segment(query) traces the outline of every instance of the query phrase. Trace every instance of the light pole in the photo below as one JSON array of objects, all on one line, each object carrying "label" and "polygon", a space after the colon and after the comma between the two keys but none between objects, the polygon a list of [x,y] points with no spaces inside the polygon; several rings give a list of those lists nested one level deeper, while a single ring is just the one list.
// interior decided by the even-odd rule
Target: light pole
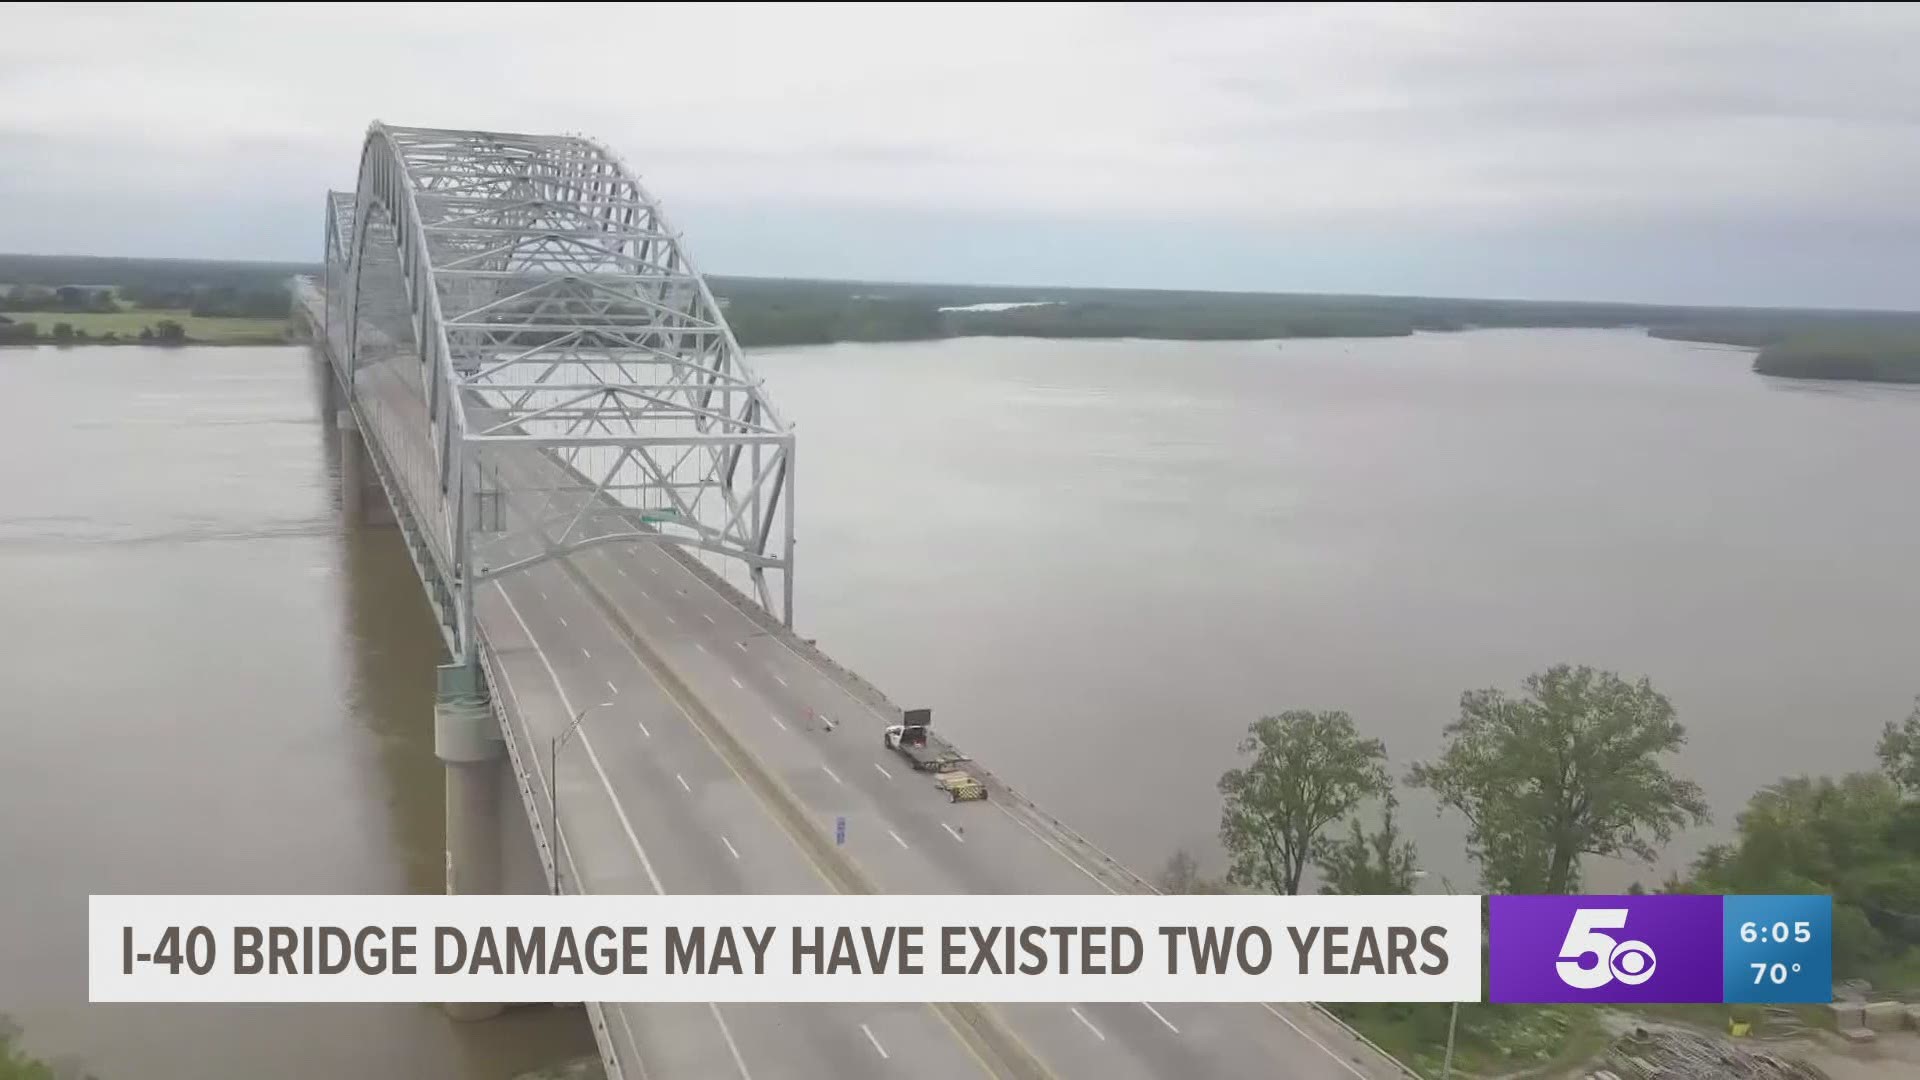
[{"label": "light pole", "polygon": [[[1456,1001],[1451,1004],[1447,1040],[1444,1054],[1441,1080],[1450,1080],[1451,1064],[1453,1058],[1459,1003]],[[1429,871],[1416,869],[1413,873],[1414,880],[1423,880],[1429,876]],[[1442,884],[1449,896],[1455,894],[1449,881],[1443,877]]]},{"label": "light pole", "polygon": [[553,866],[552,883],[553,896],[560,895],[561,844],[557,812],[557,794],[558,790],[557,761],[558,750],[568,742],[579,730],[586,716],[594,709],[610,706],[612,702],[601,702],[581,709],[562,733],[550,740],[550,755],[547,779],[550,801],[549,821],[552,831],[550,841]]}]

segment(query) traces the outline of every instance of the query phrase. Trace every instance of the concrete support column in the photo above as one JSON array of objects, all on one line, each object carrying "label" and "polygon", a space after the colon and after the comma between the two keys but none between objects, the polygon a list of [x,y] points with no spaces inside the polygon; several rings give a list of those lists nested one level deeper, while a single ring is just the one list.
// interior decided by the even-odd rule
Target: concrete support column
[{"label": "concrete support column", "polygon": [[367,465],[364,438],[352,412],[344,409],[336,413],[335,424],[338,437],[342,516],[348,524],[361,524],[366,516]]},{"label": "concrete support column", "polygon": [[343,518],[351,525],[394,525],[396,517],[369,459],[365,437],[350,410],[342,408],[334,414],[339,450]]},{"label": "concrete support column", "polygon": [[[435,750],[445,769],[445,888],[448,895],[499,894],[503,887],[501,801],[504,772],[504,746],[487,697],[484,679],[476,666],[457,664],[439,667],[434,720]],[[497,1003],[457,1002],[443,1005],[450,1018],[461,1021],[486,1020],[502,1013],[504,1006]]]}]

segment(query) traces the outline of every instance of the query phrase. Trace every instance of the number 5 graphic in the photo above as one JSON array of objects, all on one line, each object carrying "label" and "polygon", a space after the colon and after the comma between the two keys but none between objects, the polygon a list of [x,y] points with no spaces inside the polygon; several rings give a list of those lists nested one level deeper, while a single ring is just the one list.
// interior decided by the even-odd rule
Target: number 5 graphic
[{"label": "number 5 graphic", "polygon": [[[1559,977],[1567,986],[1584,990],[1598,989],[1613,981],[1616,974],[1611,964],[1612,956],[1619,945],[1614,938],[1598,931],[1606,929],[1624,929],[1630,912],[1623,908],[1592,909],[1582,908],[1576,910],[1561,948],[1556,969]],[[1591,968],[1584,968],[1579,961],[1590,954],[1596,960]],[[1626,977],[1624,981],[1632,983],[1644,982],[1645,978]],[[1644,951],[1647,946],[1634,942],[1629,943]],[[1652,975],[1650,969],[1643,974]]]}]

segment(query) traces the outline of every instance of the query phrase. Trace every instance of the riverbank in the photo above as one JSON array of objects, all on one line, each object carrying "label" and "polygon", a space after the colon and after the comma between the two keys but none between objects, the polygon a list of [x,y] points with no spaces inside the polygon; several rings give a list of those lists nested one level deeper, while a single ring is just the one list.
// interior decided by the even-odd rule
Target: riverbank
[{"label": "riverbank", "polygon": [[195,315],[188,309],[134,309],[105,312],[48,310],[0,312],[0,345],[267,345],[284,344],[292,338],[287,318]]}]

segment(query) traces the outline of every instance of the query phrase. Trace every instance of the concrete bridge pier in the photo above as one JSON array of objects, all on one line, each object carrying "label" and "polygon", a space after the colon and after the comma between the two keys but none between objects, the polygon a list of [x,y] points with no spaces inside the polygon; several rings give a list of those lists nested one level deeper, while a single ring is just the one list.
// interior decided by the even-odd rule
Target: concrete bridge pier
[{"label": "concrete bridge pier", "polygon": [[341,408],[335,416],[340,466],[341,505],[343,518],[350,524],[361,524],[365,517],[367,461],[364,437],[352,412]]},{"label": "concrete bridge pier", "polygon": [[394,524],[395,517],[369,460],[365,437],[351,411],[343,407],[334,414],[339,454],[342,516],[350,524]]},{"label": "concrete bridge pier", "polygon": [[[504,744],[488,698],[485,680],[476,665],[454,664],[439,667],[434,720],[435,750],[445,769],[445,888],[448,895],[499,894],[503,889],[501,801],[504,769]],[[450,1018],[461,1021],[486,1020],[500,1014],[505,1007],[500,1003],[452,1002],[443,1005]]]}]

